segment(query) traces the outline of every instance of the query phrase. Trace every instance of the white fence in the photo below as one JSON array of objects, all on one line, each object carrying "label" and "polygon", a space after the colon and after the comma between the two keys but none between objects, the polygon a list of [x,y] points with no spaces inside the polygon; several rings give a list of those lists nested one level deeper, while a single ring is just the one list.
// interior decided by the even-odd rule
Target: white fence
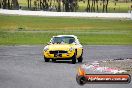
[{"label": "white fence", "polygon": [[23,15],[38,16],[45,16],[60,17],[94,17],[109,18],[125,18],[132,19],[132,10],[131,13],[95,13],[81,12],[55,12],[41,11],[32,11],[18,10],[6,10],[0,9],[0,14],[4,14],[15,15]]}]

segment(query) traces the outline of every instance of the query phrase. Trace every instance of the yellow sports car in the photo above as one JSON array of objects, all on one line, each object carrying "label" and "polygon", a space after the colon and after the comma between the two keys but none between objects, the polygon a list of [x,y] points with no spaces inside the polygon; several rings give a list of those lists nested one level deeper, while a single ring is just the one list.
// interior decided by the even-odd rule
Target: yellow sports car
[{"label": "yellow sports car", "polygon": [[77,62],[82,62],[83,58],[82,56],[83,54],[83,48],[78,39],[77,36],[73,35],[59,35],[57,36],[53,36],[47,46],[44,47],[43,52],[45,62],[49,62],[50,58],[54,63],[56,60],[72,60],[72,63],[75,64],[77,59],[79,61]]}]

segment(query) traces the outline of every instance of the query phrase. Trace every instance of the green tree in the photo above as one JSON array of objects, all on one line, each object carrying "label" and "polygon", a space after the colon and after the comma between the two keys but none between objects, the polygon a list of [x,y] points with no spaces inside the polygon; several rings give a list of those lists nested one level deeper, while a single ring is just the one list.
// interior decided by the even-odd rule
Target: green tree
[{"label": "green tree", "polygon": [[87,0],[87,9],[86,7],[87,12],[90,12],[90,0]]},{"label": "green tree", "polygon": [[30,9],[32,5],[31,4],[32,0],[27,0],[28,9],[29,7]]},{"label": "green tree", "polygon": [[97,12],[99,11],[98,6],[98,1],[100,0],[96,0],[96,4]]},{"label": "green tree", "polygon": [[2,0],[0,0],[0,8],[2,8]]},{"label": "green tree", "polygon": [[18,0],[12,0],[12,5],[13,3],[12,8],[13,9],[19,9],[19,5]]},{"label": "green tree", "polygon": [[7,1],[8,9],[11,9],[10,4],[10,0]]},{"label": "green tree", "polygon": [[7,0],[3,0],[2,4],[3,2],[3,9],[6,9],[7,7]]},{"label": "green tree", "polygon": [[59,12],[61,12],[61,0],[57,0],[58,5],[57,10]]}]

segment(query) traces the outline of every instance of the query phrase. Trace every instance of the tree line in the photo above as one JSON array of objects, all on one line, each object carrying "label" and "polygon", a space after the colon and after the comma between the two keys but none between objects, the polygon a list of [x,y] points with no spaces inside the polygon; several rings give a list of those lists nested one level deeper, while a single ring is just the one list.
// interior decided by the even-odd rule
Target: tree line
[{"label": "tree line", "polygon": [[[102,12],[108,12],[108,8],[109,0],[26,0],[27,2],[27,8],[29,9],[33,8],[33,10],[37,10],[52,11],[54,10],[59,12],[63,11],[64,12],[75,12],[77,11],[79,7],[78,3],[82,1],[84,3],[86,3],[85,11],[90,12],[99,12],[99,5],[103,7],[101,8]],[[0,0],[0,8],[7,9],[21,9],[21,6],[19,6],[19,1],[17,0]],[[119,0],[115,0],[115,5],[116,3]],[[129,0],[123,0],[126,2]],[[32,5],[33,2],[33,7]]]},{"label": "tree line", "polygon": [[19,5],[18,0],[0,0],[0,8],[7,9],[19,9]]},{"label": "tree line", "polygon": [[[56,11],[61,12],[61,11],[68,12],[75,12],[77,11],[79,7],[78,2],[79,2],[81,1],[85,3],[86,1],[87,3],[86,11],[89,12],[97,12],[99,11],[99,7],[98,4],[99,6],[99,1],[103,2],[102,3],[102,12],[108,12],[108,6],[109,0],[35,0],[34,3],[35,9],[39,9],[38,8],[41,10],[49,10],[56,9]],[[31,1],[33,0],[28,0],[28,8],[31,8]]]}]

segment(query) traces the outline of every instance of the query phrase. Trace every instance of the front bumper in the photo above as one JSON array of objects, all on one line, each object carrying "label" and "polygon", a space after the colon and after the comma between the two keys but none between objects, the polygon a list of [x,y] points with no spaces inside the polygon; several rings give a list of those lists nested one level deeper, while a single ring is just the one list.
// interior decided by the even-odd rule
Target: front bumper
[{"label": "front bumper", "polygon": [[44,57],[52,59],[68,59],[72,57],[74,55],[75,51],[67,51],[67,53],[57,53],[53,54],[55,53],[51,54],[50,51],[44,51],[43,53]]}]

